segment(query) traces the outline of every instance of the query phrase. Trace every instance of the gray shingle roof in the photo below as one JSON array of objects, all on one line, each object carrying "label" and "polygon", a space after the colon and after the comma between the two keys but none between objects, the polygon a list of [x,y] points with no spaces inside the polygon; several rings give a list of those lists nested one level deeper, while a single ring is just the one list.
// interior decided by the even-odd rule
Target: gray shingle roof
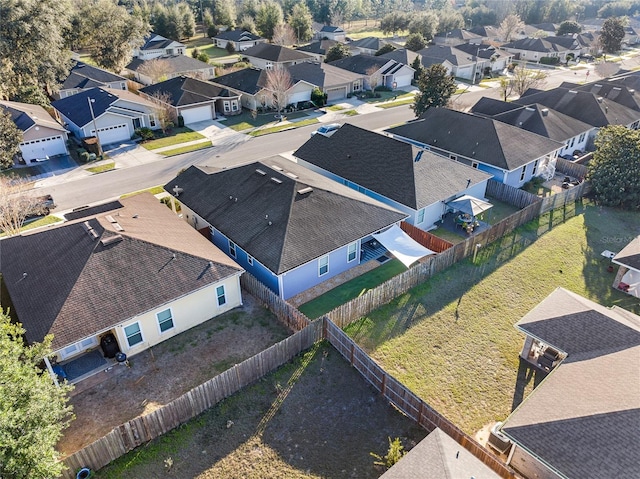
[{"label": "gray shingle roof", "polygon": [[[270,160],[222,170],[209,174],[193,166],[164,186],[169,192],[176,185],[183,189],[179,200],[220,231],[274,273],[280,274],[299,266],[405,218],[406,216],[345,187],[285,160],[280,160],[280,166],[299,177],[294,178],[270,167],[278,160]],[[307,187],[314,188],[310,193],[298,194]]]},{"label": "gray shingle roof", "polygon": [[51,116],[44,108],[38,105],[8,101],[0,101],[0,109],[3,109],[9,113],[11,118],[19,129],[24,132],[36,125],[56,130],[65,131],[65,129],[56,121]]},{"label": "gray shingle roof", "polygon": [[495,115],[520,108],[523,106],[512,102],[508,102],[488,97],[483,97],[471,107],[470,112],[479,116],[492,117]]},{"label": "gray shingle roof", "polygon": [[108,83],[121,81],[122,82],[127,82],[127,79],[121,76],[100,68],[80,62],[76,62],[72,67],[68,76],[62,84],[61,89],[85,89],[100,86],[104,86]]},{"label": "gray shingle roof", "polygon": [[412,51],[405,48],[400,48],[384,54],[380,55],[380,57],[392,60],[405,65],[411,66],[417,57],[421,56],[420,54]]},{"label": "gray shingle roof", "polygon": [[350,72],[326,63],[305,63],[307,62],[289,66],[288,69],[292,78],[298,81],[304,81],[321,88],[329,88],[346,84],[362,78],[362,75]]},{"label": "gray shingle roof", "polygon": [[162,82],[144,87],[139,90],[148,95],[153,95],[156,93],[168,94],[170,98],[170,104],[177,107],[210,101],[219,98],[238,97],[238,94],[232,94],[225,88],[220,87],[208,82],[183,76],[179,76]]},{"label": "gray shingle roof", "polygon": [[235,29],[233,30],[229,30],[222,32],[220,32],[213,38],[226,40],[234,42],[255,41],[263,38],[245,30],[239,29]]},{"label": "gray shingle roof", "polygon": [[[25,329],[28,342],[41,341],[46,334],[54,334],[53,348],[58,349],[116,325],[127,319],[169,302],[177,298],[242,271],[235,263],[187,224],[179,219],[151,195],[145,194],[120,200],[124,207],[117,210],[113,217],[125,231],[117,231],[103,213],[89,220],[83,219],[39,232],[2,240],[0,250],[0,268],[16,312]],[[118,235],[122,237],[121,241],[104,246],[100,240]],[[91,238],[83,225],[85,221],[97,232],[98,239]]]},{"label": "gray shingle roof", "polygon": [[640,271],[640,235],[629,242],[614,258],[615,262],[628,266],[636,270]]},{"label": "gray shingle roof", "polygon": [[446,60],[453,65],[457,66],[461,66],[473,64],[476,60],[475,55],[475,51],[473,54],[465,52],[452,46],[444,45],[433,45],[429,46],[417,52],[422,56],[424,64],[440,63]]},{"label": "gray shingle roof", "polygon": [[371,68],[380,69],[388,63],[392,61],[386,58],[363,54],[359,54],[334,61],[329,63],[332,66],[363,75],[367,75]]},{"label": "gray shingle roof", "polygon": [[214,67],[211,65],[186,55],[164,55],[151,59],[146,59],[134,58],[125,68],[131,71],[139,71],[141,67],[149,62],[162,61],[166,64],[168,73],[178,73],[198,70],[202,70]]},{"label": "gray shingle roof", "polygon": [[393,44],[393,42],[377,37],[367,37],[353,41],[348,44],[351,48],[355,47],[367,49],[376,51],[383,47],[384,45],[389,44]]},{"label": "gray shingle roof", "polygon": [[304,52],[312,53],[321,55],[325,55],[328,50],[332,47],[340,42],[333,40],[326,39],[311,43],[307,45],[301,46],[296,48],[296,50]]},{"label": "gray shingle roof", "polygon": [[247,68],[224,75],[219,76],[211,80],[212,83],[226,87],[252,95],[254,95],[264,88],[266,74],[261,70],[254,68]]},{"label": "gray shingle roof", "polygon": [[145,42],[139,50],[151,50],[162,49],[172,44],[175,41],[156,34],[152,32],[145,38]]},{"label": "gray shingle roof", "polygon": [[562,148],[563,144],[547,138],[495,120],[444,108],[430,108],[418,120],[387,130],[390,134],[428,145],[510,171],[518,168],[558,149]]},{"label": "gray shingle roof", "polygon": [[520,329],[554,347],[565,351],[569,354],[505,421],[502,431],[545,463],[559,471],[563,477],[572,478],[600,477],[633,478],[640,477],[640,451],[628,445],[637,443],[640,436],[640,317],[617,307],[609,309],[559,287],[516,324]]},{"label": "gray shingle roof", "polygon": [[630,91],[626,86],[617,82],[606,79],[602,79],[588,84],[580,85],[563,82],[560,87],[590,92],[597,96],[622,105],[633,110],[640,111],[640,105],[634,91]]},{"label": "gray shingle roof", "polygon": [[300,51],[291,49],[286,47],[267,43],[261,43],[249,48],[243,52],[243,56],[259,58],[267,61],[276,62],[301,61],[311,61],[312,57],[305,53]]},{"label": "gray shingle roof", "polygon": [[569,51],[570,49],[563,46],[558,43],[553,43],[541,38],[531,38],[527,37],[527,38],[516,40],[503,45],[503,48],[508,48],[545,53],[562,52]]},{"label": "gray shingle roof", "polygon": [[368,189],[416,210],[440,201],[446,200],[466,189],[469,179],[473,185],[491,178],[488,174],[429,152],[419,151],[407,143],[345,123],[341,128],[329,137],[314,135],[293,154],[299,158]]}]

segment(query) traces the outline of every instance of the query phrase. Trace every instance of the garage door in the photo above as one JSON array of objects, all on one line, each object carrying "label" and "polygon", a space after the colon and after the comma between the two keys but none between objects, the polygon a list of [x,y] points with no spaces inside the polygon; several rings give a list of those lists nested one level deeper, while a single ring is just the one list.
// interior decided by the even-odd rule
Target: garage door
[{"label": "garage door", "polygon": [[122,124],[106,128],[99,128],[98,133],[101,145],[105,145],[129,140],[131,135],[130,134],[128,126],[126,124]]},{"label": "garage door", "polygon": [[209,120],[212,120],[212,109],[210,105],[195,108],[183,109],[181,110],[181,114],[184,119],[184,123],[186,124]]},{"label": "garage door", "polygon": [[347,90],[345,86],[340,88],[329,89],[326,91],[327,95],[327,102],[331,102],[339,100],[346,98],[347,94]]},{"label": "garage door", "polygon": [[400,88],[410,86],[413,78],[413,75],[405,75],[401,76],[397,76],[396,75],[395,80],[397,83],[397,88]]},{"label": "garage door", "polygon": [[54,156],[67,153],[65,146],[65,139],[61,136],[46,138],[23,143],[20,146],[23,158],[27,160]]},{"label": "garage door", "polygon": [[295,104],[299,102],[308,101],[310,101],[311,96],[311,92],[309,91],[303,91],[305,92],[300,92],[292,94],[290,96],[288,99],[288,103],[291,104]]}]

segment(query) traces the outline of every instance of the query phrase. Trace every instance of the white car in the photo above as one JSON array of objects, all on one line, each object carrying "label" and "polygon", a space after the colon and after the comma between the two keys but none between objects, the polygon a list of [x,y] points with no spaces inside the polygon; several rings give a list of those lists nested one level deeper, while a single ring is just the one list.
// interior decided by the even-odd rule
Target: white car
[{"label": "white car", "polygon": [[315,131],[311,133],[311,136],[314,136],[316,134],[320,134],[327,137],[331,136],[331,135],[341,127],[341,124],[337,123],[333,123],[331,124],[327,124],[320,127]]},{"label": "white car", "polygon": [[39,162],[44,162],[49,160],[49,157],[50,156],[46,155],[43,157],[37,158],[32,161]]}]

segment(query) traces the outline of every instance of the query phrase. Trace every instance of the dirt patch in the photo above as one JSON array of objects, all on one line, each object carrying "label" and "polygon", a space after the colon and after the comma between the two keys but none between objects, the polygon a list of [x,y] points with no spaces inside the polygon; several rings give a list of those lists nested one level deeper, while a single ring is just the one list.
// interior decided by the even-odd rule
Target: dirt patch
[{"label": "dirt patch", "polygon": [[426,435],[425,431],[388,404],[327,342],[314,347],[277,371],[231,397],[182,427],[126,455],[98,473],[97,478],[131,478],[146,479],[162,477],[214,479],[253,478],[283,479],[288,478],[354,478],[363,479],[379,477],[384,471],[374,465],[370,452],[386,455],[389,438],[400,437],[406,449],[410,449]]},{"label": "dirt patch", "polygon": [[253,297],[243,292],[244,305],[176,336],[131,358],[129,367],[119,364],[93,377],[79,383],[70,400],[76,417],[58,444],[58,450],[66,456],[82,448],[127,421],[158,408],[232,366],[254,355],[288,336],[289,332],[280,322]]}]

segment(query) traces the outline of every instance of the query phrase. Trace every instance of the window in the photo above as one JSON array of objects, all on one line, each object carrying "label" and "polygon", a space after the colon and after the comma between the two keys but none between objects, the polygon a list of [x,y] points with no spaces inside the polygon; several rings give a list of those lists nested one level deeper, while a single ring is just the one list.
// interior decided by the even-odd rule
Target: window
[{"label": "window", "polygon": [[521,173],[520,180],[521,181],[523,181],[525,177],[526,171],[526,166],[527,165],[523,166]]},{"label": "window", "polygon": [[125,335],[128,343],[129,347],[132,347],[142,342],[143,338],[138,321],[124,328]]},{"label": "window", "polygon": [[319,270],[319,276],[321,276],[327,274],[329,270],[329,255],[319,258],[318,262]]},{"label": "window", "polygon": [[362,87],[361,82],[360,80],[353,82],[353,90],[356,91],[360,91]]},{"label": "window", "polygon": [[472,162],[471,166],[476,169],[478,169],[479,165],[478,162],[474,162],[476,161]]},{"label": "window", "polygon": [[231,241],[229,241],[229,251],[230,255],[234,258],[236,258],[236,244]]},{"label": "window", "polygon": [[266,62],[265,67],[265,69],[269,70],[273,68],[273,66],[272,62]]},{"label": "window", "polygon": [[225,101],[223,102],[224,108],[224,112],[227,113],[230,111],[230,103],[229,101]]},{"label": "window", "polygon": [[254,259],[251,255],[247,254],[247,261],[249,265],[253,265],[253,259]]},{"label": "window", "polygon": [[171,310],[168,309],[163,311],[156,314],[161,333],[164,332],[174,327]]},{"label": "window", "polygon": [[347,257],[348,262],[350,262],[356,259],[357,255],[357,241],[353,243],[348,245],[348,259]]},{"label": "window", "polygon": [[539,160],[537,159],[536,159],[533,165],[532,174],[532,176],[535,176],[537,171],[537,168]]},{"label": "window", "polygon": [[151,128],[156,126],[156,122],[155,117],[153,114],[149,114],[149,119]]},{"label": "window", "polygon": [[127,88],[126,83],[122,82],[121,83],[121,88],[122,90],[126,90]]},{"label": "window", "polygon": [[225,292],[224,285],[223,285],[216,287],[217,302],[218,306],[222,306],[227,303],[226,302]]},{"label": "window", "polygon": [[417,214],[417,224],[420,224],[424,222],[425,213],[425,209],[423,208],[424,209],[420,209]]},{"label": "window", "polygon": [[233,100],[231,103],[231,108],[233,112],[238,111],[239,108],[237,100]]},{"label": "window", "polygon": [[582,133],[580,136],[578,141],[580,142],[580,143],[584,141],[586,134],[587,133]]}]

